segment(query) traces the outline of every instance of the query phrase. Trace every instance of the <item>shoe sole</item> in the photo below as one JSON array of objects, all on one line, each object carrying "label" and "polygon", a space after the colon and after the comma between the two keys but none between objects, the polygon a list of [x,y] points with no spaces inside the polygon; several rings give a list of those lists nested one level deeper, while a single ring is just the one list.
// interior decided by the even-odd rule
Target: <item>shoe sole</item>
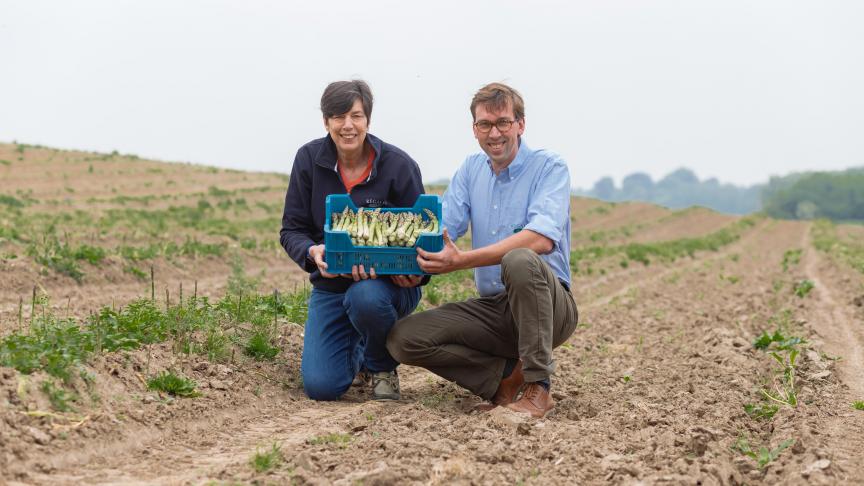
[{"label": "shoe sole", "polygon": [[498,407],[498,405],[491,403],[480,403],[471,408],[473,409],[472,410],[476,412],[483,412],[483,413],[492,411],[493,410]]},{"label": "shoe sole", "polygon": [[399,395],[383,395],[379,396],[373,395],[371,400],[382,401],[396,401],[401,400],[401,396]]}]

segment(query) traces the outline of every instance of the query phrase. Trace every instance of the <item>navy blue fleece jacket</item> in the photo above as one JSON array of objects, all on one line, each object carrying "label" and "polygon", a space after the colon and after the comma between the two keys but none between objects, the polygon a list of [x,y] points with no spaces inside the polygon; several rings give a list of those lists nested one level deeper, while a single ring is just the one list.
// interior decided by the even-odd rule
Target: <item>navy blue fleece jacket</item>
[{"label": "navy blue fleece jacket", "polygon": [[[334,292],[345,292],[353,281],[342,277],[330,279],[322,277],[315,264],[308,257],[308,247],[324,243],[325,205],[327,195],[347,193],[336,164],[337,155],[335,145],[329,135],[306,144],[299,149],[295,158],[286,195],[280,235],[280,241],[286,252],[301,268],[310,273],[310,282],[317,288]],[[419,165],[402,150],[367,133],[366,140],[375,152],[372,169],[368,178],[353,188],[350,196],[357,207],[411,207],[424,191]]]}]

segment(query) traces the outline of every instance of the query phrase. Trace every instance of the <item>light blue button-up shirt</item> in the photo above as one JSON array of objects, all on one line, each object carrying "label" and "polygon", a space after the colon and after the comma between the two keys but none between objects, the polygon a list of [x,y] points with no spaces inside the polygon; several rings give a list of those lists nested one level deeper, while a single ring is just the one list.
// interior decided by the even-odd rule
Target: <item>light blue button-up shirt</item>
[{"label": "light blue button-up shirt", "polygon": [[[569,253],[570,249],[570,179],[567,164],[560,156],[545,150],[535,150],[528,147],[523,138],[515,159],[496,176],[487,155],[483,152],[468,156],[453,178],[443,197],[443,224],[454,241],[466,233],[470,223],[473,249],[483,247],[496,243],[521,230],[530,230],[547,237],[555,243],[551,253],[542,256],[558,277],[570,285]],[[505,290],[500,277],[500,265],[477,267],[474,273],[476,286],[481,296],[495,295]]]}]

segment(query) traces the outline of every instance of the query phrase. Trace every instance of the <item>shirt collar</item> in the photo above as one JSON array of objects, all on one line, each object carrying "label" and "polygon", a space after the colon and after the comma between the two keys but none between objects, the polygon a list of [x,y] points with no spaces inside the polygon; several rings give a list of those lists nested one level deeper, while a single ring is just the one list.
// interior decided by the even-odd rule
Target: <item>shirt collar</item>
[{"label": "shirt collar", "polygon": [[[525,142],[524,138],[521,138],[519,147],[515,159],[499,174],[502,176],[506,175],[511,179],[517,177],[523,170],[529,158],[530,150]],[[491,160],[487,157],[486,161],[491,171],[492,169],[492,165]]]}]

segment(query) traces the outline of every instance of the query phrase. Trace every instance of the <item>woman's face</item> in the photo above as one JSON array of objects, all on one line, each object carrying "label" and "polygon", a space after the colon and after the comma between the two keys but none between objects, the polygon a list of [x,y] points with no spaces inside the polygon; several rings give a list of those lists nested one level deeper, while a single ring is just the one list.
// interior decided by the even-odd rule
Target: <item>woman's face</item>
[{"label": "woman's face", "polygon": [[368,120],[364,112],[361,100],[357,98],[351,108],[348,112],[325,119],[325,127],[336,145],[337,151],[341,154],[351,154],[362,150],[368,128]]}]

